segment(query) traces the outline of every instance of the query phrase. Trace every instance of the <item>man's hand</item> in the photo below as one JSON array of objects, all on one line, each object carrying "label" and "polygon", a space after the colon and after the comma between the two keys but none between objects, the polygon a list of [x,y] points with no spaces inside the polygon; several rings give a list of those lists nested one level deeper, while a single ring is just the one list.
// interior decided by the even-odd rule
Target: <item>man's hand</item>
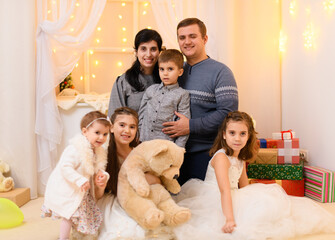
[{"label": "man's hand", "polygon": [[163,123],[163,126],[166,127],[162,129],[163,133],[167,134],[168,135],[172,138],[174,138],[180,136],[186,135],[190,133],[189,126],[189,119],[185,116],[184,115],[177,112],[175,112],[176,116],[178,116],[180,120],[168,122]]}]

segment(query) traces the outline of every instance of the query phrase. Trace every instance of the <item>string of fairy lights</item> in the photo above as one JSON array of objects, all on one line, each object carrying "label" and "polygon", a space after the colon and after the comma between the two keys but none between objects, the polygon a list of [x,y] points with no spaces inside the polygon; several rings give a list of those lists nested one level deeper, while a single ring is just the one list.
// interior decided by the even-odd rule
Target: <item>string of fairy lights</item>
[{"label": "string of fairy lights", "polygon": [[[307,49],[311,49],[315,48],[317,36],[314,23],[310,19],[309,21],[306,25],[303,33],[302,34],[304,47]],[[325,1],[320,1],[320,5],[322,2],[323,8],[327,13],[332,14],[335,8],[335,1],[333,0],[323,0]],[[281,29],[279,36],[279,50],[280,52],[284,52],[286,51],[287,35]],[[299,4],[298,4],[297,0],[291,0],[289,4],[289,9],[288,9],[291,16],[295,16],[299,8]],[[312,11],[310,7],[306,7],[308,8],[305,8],[305,13],[309,16],[310,16]]]},{"label": "string of fairy lights", "polygon": [[[99,47],[100,44],[104,43],[103,34],[104,26],[97,26],[94,41],[95,46],[88,50],[84,55],[85,60],[84,63],[85,67],[84,74],[80,76],[80,80],[85,82],[85,92],[89,91],[90,87],[88,83],[90,79],[94,79],[98,76],[94,72],[94,68],[89,68],[88,65],[98,66],[101,64],[101,60],[98,59],[98,55],[94,56],[95,52],[129,53],[133,53],[133,48],[129,46],[127,35],[128,31],[129,32],[126,26],[126,18],[121,12],[116,14],[116,18],[118,19],[118,23],[119,29],[122,35],[119,41],[122,45],[122,47]],[[138,16],[143,16],[147,15],[150,10],[150,2],[144,1],[136,0],[138,1],[119,1],[121,8],[130,7],[130,3],[135,4],[141,5],[140,12],[138,12]],[[124,62],[121,60],[116,60],[116,67],[121,69],[124,65]],[[145,27],[149,29],[153,29],[150,25]],[[79,67],[79,63],[76,63],[75,67],[77,68]],[[113,2],[119,2],[117,1],[110,1]],[[140,8],[136,8],[137,10]],[[120,73],[122,72],[120,69]]]},{"label": "string of fairy lights", "polygon": [[[80,80],[85,82],[85,93],[90,87],[86,82],[89,82],[90,78],[95,79],[96,75],[94,72],[94,68],[90,69],[89,65],[98,66],[100,65],[102,60],[99,60],[97,56],[93,57],[95,52],[113,52],[130,53],[134,51],[129,45],[127,35],[129,31],[126,26],[126,18],[120,11],[115,17],[120,21],[117,25],[120,29],[121,35],[120,42],[123,47],[99,47],[104,41],[103,36],[104,26],[97,26],[94,41],[94,46],[85,53],[84,62],[84,75],[80,75]],[[285,11],[288,11],[291,17],[296,16],[298,11],[304,11],[308,20],[301,37],[305,49],[309,50],[315,48],[317,39],[316,26],[311,19],[312,8],[308,7],[303,7],[300,0],[290,0],[288,7]],[[142,7],[137,9],[139,16],[146,16],[150,10],[150,4],[148,1],[140,0],[125,0],[116,1],[110,0],[110,2],[119,2],[121,8],[129,7],[132,3]],[[287,47],[286,46],[289,39],[286,33],[281,29],[279,33],[279,47],[278,45],[279,52],[284,53]],[[324,0],[317,3],[322,5],[323,8],[327,13],[332,14],[335,9],[335,0]],[[116,67],[120,69],[124,66],[124,62],[121,60],[116,60]],[[73,33],[76,29],[70,26],[69,32]],[[52,0],[49,4],[57,4],[57,0]],[[75,19],[75,15],[70,15],[71,20]],[[78,1],[75,6],[80,8],[80,4]],[[48,14],[53,14],[51,10],[48,10]],[[75,67],[79,68],[79,63],[76,63]],[[174,1],[172,1],[172,7],[175,7]],[[148,30],[152,28],[151,26],[147,26]],[[57,49],[52,49],[55,54]],[[275,1],[281,4],[281,1]]]}]

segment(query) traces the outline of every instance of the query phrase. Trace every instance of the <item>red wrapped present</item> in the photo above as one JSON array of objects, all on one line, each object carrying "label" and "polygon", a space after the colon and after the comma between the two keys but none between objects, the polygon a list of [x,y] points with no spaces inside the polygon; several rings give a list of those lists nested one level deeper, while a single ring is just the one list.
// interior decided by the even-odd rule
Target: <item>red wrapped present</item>
[{"label": "red wrapped present", "polygon": [[273,133],[273,138],[277,139],[278,155],[278,159],[277,163],[280,164],[299,164],[300,159],[299,152],[299,140],[298,138],[294,138],[295,134],[292,130],[287,130],[289,131],[283,131],[279,133],[281,134],[275,133]]},{"label": "red wrapped present", "polygon": [[304,195],[305,190],[304,179],[300,180],[278,180],[260,179],[249,179],[250,184],[256,183],[260,183],[267,184],[276,183],[280,185],[285,191],[288,195],[294,196],[303,197]]},{"label": "red wrapped present", "polygon": [[262,139],[257,139],[257,144],[259,148],[277,148],[277,141],[276,139],[268,138],[260,138]]},{"label": "red wrapped present", "polygon": [[268,148],[277,148],[277,140],[276,139],[266,138],[267,149]]}]

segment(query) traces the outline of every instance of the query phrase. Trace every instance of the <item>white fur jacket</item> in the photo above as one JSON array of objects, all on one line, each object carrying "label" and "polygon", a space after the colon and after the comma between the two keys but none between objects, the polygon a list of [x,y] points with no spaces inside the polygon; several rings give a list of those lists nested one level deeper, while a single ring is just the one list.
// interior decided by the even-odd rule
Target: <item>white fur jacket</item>
[{"label": "white fur jacket", "polygon": [[45,206],[59,215],[68,219],[72,216],[79,206],[83,198],[85,193],[80,190],[80,188],[86,181],[90,181],[91,189],[94,189],[93,180],[93,175],[98,172],[98,169],[105,170],[107,162],[107,151],[102,147],[96,148],[94,153],[89,142],[83,134],[79,134],[70,140],[70,145],[66,147],[56,167],[51,174],[46,187],[44,204]]}]

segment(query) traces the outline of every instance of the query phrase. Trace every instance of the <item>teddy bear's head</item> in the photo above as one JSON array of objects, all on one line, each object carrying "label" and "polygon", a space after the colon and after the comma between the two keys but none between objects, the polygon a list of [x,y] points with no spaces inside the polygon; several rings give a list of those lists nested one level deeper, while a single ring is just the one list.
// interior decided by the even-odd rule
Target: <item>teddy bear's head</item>
[{"label": "teddy bear's head", "polygon": [[9,165],[7,163],[0,159],[0,171],[1,173],[5,173],[9,171],[10,169]]},{"label": "teddy bear's head", "polygon": [[14,182],[12,178],[10,177],[6,177],[2,174],[9,172],[10,168],[9,165],[0,159],[0,192],[3,192],[8,191],[14,188]]},{"label": "teddy bear's head", "polygon": [[157,175],[162,176],[168,179],[177,179],[179,175],[179,170],[183,162],[184,157],[185,149],[168,140],[156,139],[149,141],[144,142],[140,145],[146,145],[144,148],[148,150],[145,153],[148,163],[150,167]]}]

